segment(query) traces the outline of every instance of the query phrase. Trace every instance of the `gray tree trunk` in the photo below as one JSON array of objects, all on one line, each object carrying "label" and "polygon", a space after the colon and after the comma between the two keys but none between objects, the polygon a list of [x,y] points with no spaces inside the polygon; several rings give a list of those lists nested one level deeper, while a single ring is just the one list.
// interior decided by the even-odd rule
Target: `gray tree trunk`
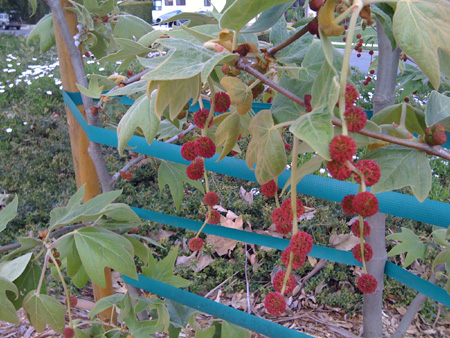
[{"label": "gray tree trunk", "polygon": [[[376,338],[383,337],[382,322],[383,291],[384,287],[384,270],[387,257],[385,242],[385,222],[386,216],[382,213],[379,213],[367,219],[372,229],[370,236],[367,237],[367,243],[372,246],[374,254],[372,259],[367,264],[368,273],[373,275],[376,279],[378,283],[377,289],[374,293],[364,295],[363,314],[363,336],[366,338]],[[400,51],[398,48],[393,51],[390,41],[387,37],[380,22],[376,21],[377,26],[378,48],[379,53],[375,92],[373,97],[374,109],[374,114],[388,106],[394,104],[396,81]]]}]

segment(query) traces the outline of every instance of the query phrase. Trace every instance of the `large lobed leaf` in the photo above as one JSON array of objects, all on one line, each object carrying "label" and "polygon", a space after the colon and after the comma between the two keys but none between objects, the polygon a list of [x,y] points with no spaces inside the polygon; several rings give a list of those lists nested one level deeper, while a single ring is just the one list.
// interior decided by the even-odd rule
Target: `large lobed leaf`
[{"label": "large lobed leaf", "polygon": [[279,131],[275,128],[273,118],[270,110],[262,110],[251,120],[249,129],[252,136],[252,138],[248,146],[246,160],[248,167],[251,168],[256,164],[255,173],[257,179],[260,184],[266,183],[279,175],[285,170],[287,162],[286,154],[283,141]]},{"label": "large lobed leaf", "polygon": [[0,211],[0,232],[1,232],[5,229],[8,222],[15,218],[17,214],[18,202],[18,196],[16,195],[12,202],[11,202]]},{"label": "large lobed leaf", "polygon": [[403,267],[407,267],[412,264],[414,260],[421,258],[422,260],[425,256],[425,246],[417,235],[411,230],[407,228],[402,228],[402,232],[389,235],[385,238],[393,240],[397,240],[401,242],[393,247],[388,253],[388,258],[402,253],[407,252]]},{"label": "large lobed leaf", "polygon": [[7,291],[13,292],[15,296],[19,296],[19,292],[16,286],[10,281],[4,278],[0,277],[0,320],[8,322],[15,324],[19,324],[20,321],[16,312],[16,309],[13,304],[8,298],[6,294]]},{"label": "large lobed leaf", "polygon": [[40,20],[32,30],[27,38],[27,44],[29,44],[31,40],[39,40],[40,48],[41,53],[44,53],[52,47],[55,43],[55,37],[53,25],[53,14],[48,14],[41,18]]},{"label": "large lobed leaf", "polygon": [[425,113],[425,118],[427,126],[430,126],[434,124],[438,123],[443,125],[447,131],[450,131],[450,97],[443,95],[436,91],[432,91],[429,97],[426,108]]},{"label": "large lobed leaf", "polygon": [[23,307],[26,312],[27,313],[31,323],[38,333],[45,330],[47,324],[54,330],[59,333],[63,332],[65,325],[65,307],[56,299],[47,295],[39,294],[34,290],[27,294],[24,300]]},{"label": "large lobed leaf", "polygon": [[216,131],[216,146],[219,147],[223,146],[222,153],[217,161],[222,160],[234,147],[239,139],[240,131],[241,118],[239,114],[234,112],[229,115],[221,122]]},{"label": "large lobed leaf", "polygon": [[372,193],[378,193],[402,188],[407,186],[411,187],[413,193],[420,202],[424,201],[428,195],[431,188],[432,179],[431,174],[431,168],[427,156],[425,152],[397,145],[390,145],[390,146],[378,148],[364,157],[368,159],[376,160],[381,170],[381,177],[378,183],[373,186],[371,190]]},{"label": "large lobed leaf", "polygon": [[439,49],[450,57],[450,2],[443,0],[399,0],[393,19],[393,31],[397,42],[402,51],[413,58],[416,63],[429,78],[433,86],[438,89],[440,85]]},{"label": "large lobed leaf", "polygon": [[151,144],[157,133],[160,125],[160,120],[155,112],[155,100],[156,92],[153,92],[151,100],[147,95],[143,95],[134,102],[120,121],[117,127],[118,146],[119,154],[123,157],[126,145],[133,135],[136,129],[142,132],[144,135],[148,144]]}]

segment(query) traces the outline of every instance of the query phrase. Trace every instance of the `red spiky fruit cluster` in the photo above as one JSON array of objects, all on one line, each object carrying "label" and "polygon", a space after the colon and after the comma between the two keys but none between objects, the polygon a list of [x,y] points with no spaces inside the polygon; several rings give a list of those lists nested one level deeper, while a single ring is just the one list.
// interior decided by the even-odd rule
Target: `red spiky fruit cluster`
[{"label": "red spiky fruit cluster", "polygon": [[[273,282],[274,290],[280,293],[281,293],[283,285],[283,282],[286,275],[286,271],[279,271],[275,276]],[[285,289],[285,293],[283,294],[290,294],[296,286],[297,282],[295,278],[292,274],[289,274]]]},{"label": "red spiky fruit cluster", "polygon": [[331,161],[327,162],[327,168],[329,172],[332,177],[342,181],[347,179],[351,177],[352,173],[352,171],[348,166],[346,163],[336,162],[338,161]]},{"label": "red spiky fruit cluster", "polygon": [[199,137],[195,142],[195,150],[196,154],[202,157],[206,158],[210,158],[215,155],[216,147],[213,141],[208,137]]},{"label": "red spiky fruit cluster", "polygon": [[[377,183],[381,177],[381,173],[379,165],[374,161],[370,160],[361,160],[354,166],[364,175],[364,179],[366,186],[371,186]],[[354,175],[354,179],[360,184],[361,184],[361,179],[359,175],[355,173]]]},{"label": "red spiky fruit cluster", "polygon": [[363,274],[362,276],[358,278],[357,285],[361,292],[367,294],[373,293],[376,290],[377,286],[377,282],[374,276],[373,276],[369,274]]},{"label": "red spiky fruit cluster", "polygon": [[219,201],[219,197],[216,192],[211,191],[209,192],[207,192],[204,196],[204,203],[208,206],[212,206],[210,207],[217,205]]},{"label": "red spiky fruit cluster", "polygon": [[285,311],[286,307],[286,302],[283,295],[281,293],[277,292],[272,292],[268,294],[267,294],[264,302],[266,310],[271,314],[275,316],[279,316],[280,315]]},{"label": "red spiky fruit cluster", "polygon": [[[306,260],[306,256],[300,256],[294,255],[293,257],[292,268],[293,270],[301,268],[304,264]],[[282,252],[281,257],[282,263],[287,267],[288,267],[290,258],[291,249],[289,246]]]},{"label": "red spiky fruit cluster", "polygon": [[206,212],[205,219],[208,219],[208,215],[209,217],[208,224],[218,224],[220,221],[220,213],[216,210],[211,210],[211,214],[210,216],[208,211],[207,214]]},{"label": "red spiky fruit cluster", "polygon": [[203,246],[203,241],[201,238],[197,237],[196,237],[189,240],[189,247],[192,251],[197,252],[195,251],[200,251]]},{"label": "red spiky fruit cluster", "polygon": [[[360,224],[359,220],[355,220],[351,225],[351,230],[355,237],[360,237]],[[363,237],[366,237],[370,235],[371,229],[370,225],[365,221],[363,221]]]},{"label": "red spiky fruit cluster", "polygon": [[350,85],[351,84],[346,84],[345,95],[345,105],[347,106],[351,106],[355,104],[358,99],[359,95],[357,91],[354,86]]},{"label": "red spiky fruit cluster", "polygon": [[[291,198],[287,198],[289,199],[284,200],[281,206],[282,211],[284,219],[291,220],[292,222],[293,217],[292,213]],[[303,204],[300,199],[296,199],[296,206],[297,218],[304,214],[304,210]]]},{"label": "red spiky fruit cluster", "polygon": [[354,198],[352,203],[353,209],[356,213],[364,217],[368,217],[373,215],[377,213],[379,209],[379,205],[378,200],[375,195],[371,193],[366,191],[367,192],[359,192]]},{"label": "red spiky fruit cluster", "polygon": [[261,192],[267,197],[274,197],[277,192],[278,187],[274,180],[272,180],[266,183],[261,186]]},{"label": "red spiky fruit cluster", "polygon": [[230,98],[227,93],[223,92],[217,92],[215,95],[215,100],[214,98],[215,106],[215,112],[219,113],[223,113],[227,111],[229,108],[231,103]]},{"label": "red spiky fruit cluster", "polygon": [[355,141],[351,137],[343,135],[336,135],[330,143],[329,148],[331,159],[342,163],[347,161],[351,161],[356,152],[357,147]]},{"label": "red spiky fruit cluster", "polygon": [[353,201],[355,197],[355,195],[348,194],[350,195],[346,195],[341,202],[341,206],[344,212],[348,214],[355,214],[355,211],[353,207]]},{"label": "red spiky fruit cluster", "polygon": [[198,180],[202,178],[204,173],[204,162],[202,158],[195,158],[194,161],[189,164],[186,170],[187,175],[190,179],[194,180]]},{"label": "red spiky fruit cluster", "polygon": [[197,154],[195,150],[195,142],[191,141],[184,143],[182,147],[181,148],[181,155],[185,160],[189,161],[193,161],[197,156]]},{"label": "red spiky fruit cluster", "polygon": [[[194,118],[194,123],[198,128],[203,129],[205,128],[205,124],[209,116],[210,111],[204,108],[200,109],[194,114],[193,120]],[[210,123],[209,121],[208,128],[210,128],[211,127],[213,122],[213,118],[211,118]]]},{"label": "red spiky fruit cluster", "polygon": [[344,117],[347,124],[348,130],[351,132],[358,132],[365,127],[367,120],[367,116],[365,112],[362,108],[352,105],[346,105],[346,107],[344,113]]},{"label": "red spiky fruit cluster", "polygon": [[[365,243],[364,244],[364,258],[365,262],[366,262],[370,261],[373,256],[373,252],[372,248],[369,244]],[[353,248],[352,252],[356,260],[357,260],[360,262],[364,261],[363,260],[362,257],[362,253],[361,246],[362,245],[358,244]]]},{"label": "red spiky fruit cluster", "polygon": [[435,124],[431,126],[427,128],[426,127],[424,134],[426,143],[432,146],[445,144],[447,141],[447,137],[446,133],[445,128],[442,124]]},{"label": "red spiky fruit cluster", "polygon": [[70,294],[69,299],[70,304],[69,304],[71,308],[75,307],[77,304],[77,298],[75,296],[71,295]]},{"label": "red spiky fruit cluster", "polygon": [[276,230],[281,234],[287,234],[292,231],[292,226],[293,228],[292,222],[292,218],[285,218],[281,207],[273,210],[271,216],[272,220],[276,226]]},{"label": "red spiky fruit cluster", "polygon": [[66,327],[63,332],[63,336],[66,338],[73,338],[75,336],[75,332],[73,328],[69,327]]},{"label": "red spiky fruit cluster", "polygon": [[312,236],[302,231],[300,231],[295,234],[291,238],[289,247],[290,247],[292,252],[297,256],[306,256],[312,249],[313,245],[313,241]]}]

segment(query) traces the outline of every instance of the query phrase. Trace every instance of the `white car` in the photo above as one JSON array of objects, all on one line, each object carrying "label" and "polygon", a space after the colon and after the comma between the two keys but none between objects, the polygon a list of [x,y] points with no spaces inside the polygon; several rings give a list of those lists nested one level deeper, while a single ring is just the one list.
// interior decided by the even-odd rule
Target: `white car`
[{"label": "white car", "polygon": [[22,21],[22,19],[16,15],[4,13],[0,13],[0,28],[4,30],[8,30],[8,29],[13,27],[17,29],[18,31],[21,27]]}]

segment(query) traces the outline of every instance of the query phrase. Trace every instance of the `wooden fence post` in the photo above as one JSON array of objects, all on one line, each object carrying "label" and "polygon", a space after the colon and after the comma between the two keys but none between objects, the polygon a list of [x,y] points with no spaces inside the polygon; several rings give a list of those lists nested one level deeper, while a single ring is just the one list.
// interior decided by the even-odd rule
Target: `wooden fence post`
[{"label": "wooden fence post", "polygon": [[[86,183],[84,201],[91,199],[100,193],[99,183],[96,170],[88,152],[89,140],[71,112],[66,105],[66,112],[72,152],[76,182],[78,188]],[[57,49],[63,89],[68,92],[78,92],[76,85],[76,80],[72,64],[63,39],[58,27],[54,19],[54,26]],[[105,268],[106,287],[102,288],[93,283],[94,296],[96,301],[102,298],[113,294],[111,272],[110,268]],[[75,13],[64,9],[72,5],[66,0],[60,0],[60,4],[64,11],[65,18],[73,35],[77,34],[77,18]],[[109,323],[115,317],[112,312],[112,307],[99,314],[99,318],[105,322]],[[84,109],[82,105],[77,106],[81,113],[85,116]]]}]

